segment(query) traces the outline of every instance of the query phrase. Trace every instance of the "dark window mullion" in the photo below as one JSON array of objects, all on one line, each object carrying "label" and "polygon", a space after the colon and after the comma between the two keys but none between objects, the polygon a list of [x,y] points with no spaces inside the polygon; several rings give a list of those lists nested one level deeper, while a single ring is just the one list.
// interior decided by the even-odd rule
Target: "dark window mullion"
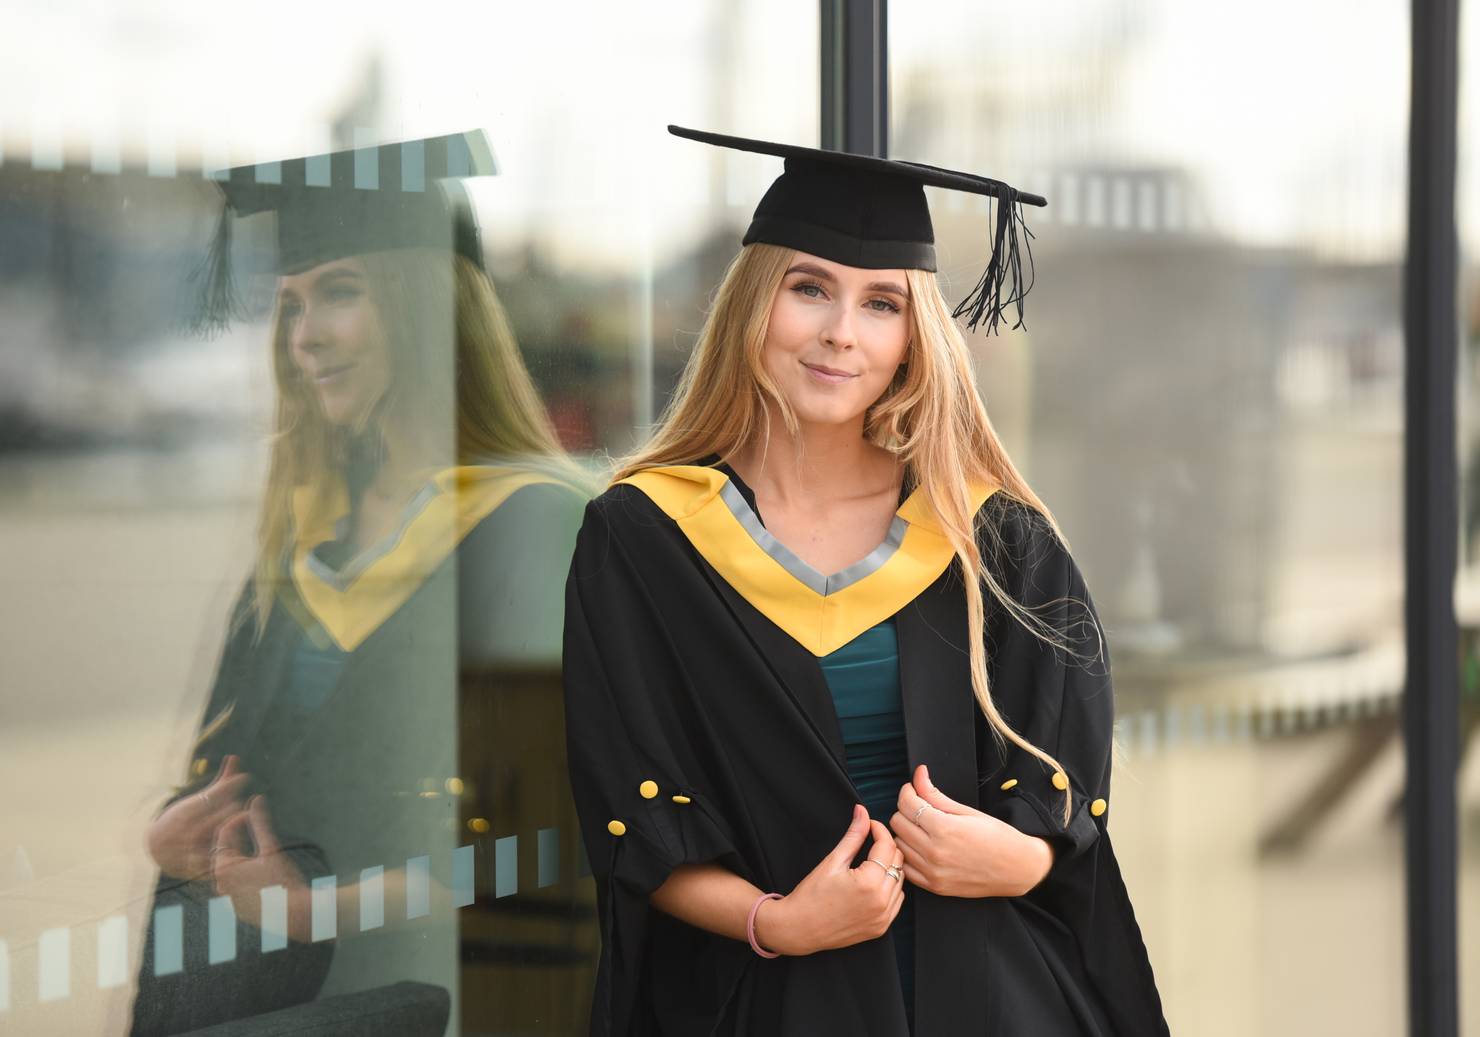
[{"label": "dark window mullion", "polygon": [[825,148],[888,157],[888,136],[887,0],[820,0],[821,146]]},{"label": "dark window mullion", "polygon": [[1406,872],[1408,931],[1409,1033],[1415,1037],[1458,1037],[1457,940],[1457,736],[1459,705],[1456,623],[1452,599],[1458,529],[1455,384],[1458,334],[1455,187],[1456,164],[1458,0],[1412,0],[1408,216],[1408,246],[1405,264],[1405,612],[1407,667],[1404,703]]}]

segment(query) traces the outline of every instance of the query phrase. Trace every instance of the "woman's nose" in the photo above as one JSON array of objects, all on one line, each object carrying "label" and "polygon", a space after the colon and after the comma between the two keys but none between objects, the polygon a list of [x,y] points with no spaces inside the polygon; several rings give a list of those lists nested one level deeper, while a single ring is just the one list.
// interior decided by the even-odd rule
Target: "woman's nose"
[{"label": "woman's nose", "polygon": [[323,344],[318,321],[314,309],[306,307],[293,318],[290,326],[289,345],[292,352],[299,355],[311,355],[321,349]]},{"label": "woman's nose", "polygon": [[822,336],[824,343],[834,348],[843,349],[851,348],[855,343],[855,332],[850,308],[845,306],[834,307],[824,328]]}]

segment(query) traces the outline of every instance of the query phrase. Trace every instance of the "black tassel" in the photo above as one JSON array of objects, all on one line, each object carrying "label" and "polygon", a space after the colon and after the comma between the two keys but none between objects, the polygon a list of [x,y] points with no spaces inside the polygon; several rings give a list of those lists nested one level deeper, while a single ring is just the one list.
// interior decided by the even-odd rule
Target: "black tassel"
[{"label": "black tassel", "polygon": [[211,336],[223,331],[246,314],[245,302],[238,296],[231,266],[232,225],[235,215],[230,205],[222,209],[206,258],[189,274],[188,281],[194,288],[191,312],[185,323],[193,334]]},{"label": "black tassel", "polygon": [[[967,329],[973,331],[985,320],[988,335],[997,332],[1004,310],[1015,306],[1016,318],[1011,330],[1024,329],[1024,299],[1033,285],[1034,270],[1030,241],[1035,237],[1027,226],[1016,191],[1004,183],[995,188],[996,216],[991,255],[986,271],[973,290],[953,311],[953,317],[967,316]],[[1023,253],[1027,257],[1027,275],[1024,279]]]}]

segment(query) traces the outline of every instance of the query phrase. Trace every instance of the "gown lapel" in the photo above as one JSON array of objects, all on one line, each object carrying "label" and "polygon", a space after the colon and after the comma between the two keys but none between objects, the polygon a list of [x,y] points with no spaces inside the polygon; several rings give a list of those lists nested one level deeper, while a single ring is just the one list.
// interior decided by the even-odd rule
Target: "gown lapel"
[{"label": "gown lapel", "polygon": [[901,691],[911,770],[924,762],[935,785],[953,800],[975,807],[978,803],[975,724],[977,706],[971,686],[964,617],[965,606],[954,567],[895,616],[899,644]]},{"label": "gown lapel", "polygon": [[832,696],[816,658],[789,635],[760,613],[701,559],[706,576],[775,676],[778,682],[797,707],[833,760],[844,781],[850,784],[841,730]]},{"label": "gown lapel", "polygon": [[[964,598],[955,566],[896,615],[901,686],[911,770],[926,763],[933,783],[951,799],[975,808],[979,804],[976,756],[976,705],[970,678]],[[915,1027],[922,1034],[979,1032],[983,1009],[981,978],[989,973],[981,926],[962,916],[987,914],[992,906],[989,900],[946,898],[912,886],[907,893],[916,904]]]}]

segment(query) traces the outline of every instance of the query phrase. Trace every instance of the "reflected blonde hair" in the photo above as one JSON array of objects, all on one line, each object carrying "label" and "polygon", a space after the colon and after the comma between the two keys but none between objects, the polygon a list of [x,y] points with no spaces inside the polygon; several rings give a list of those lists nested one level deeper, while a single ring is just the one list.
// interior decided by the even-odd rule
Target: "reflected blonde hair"
[{"label": "reflected blonde hair", "polygon": [[[982,585],[1034,635],[1074,655],[1072,648],[1046,621],[1013,599],[984,563],[977,538],[978,524],[999,547],[999,535],[972,504],[969,483],[992,485],[1039,513],[1057,538],[1067,546],[1055,518],[1016,469],[996,433],[976,387],[971,357],[932,272],[905,270],[910,293],[910,346],[896,377],[865,415],[865,438],[898,456],[923,492],[926,505],[951,544],[963,574],[967,609],[970,670],[974,695],[1000,747],[1008,740],[1058,772],[1062,770],[1056,759],[1018,734],[996,707],[989,685],[984,638],[985,602]],[[650,467],[688,463],[713,453],[727,458],[758,437],[767,437],[773,407],[796,438],[800,426],[782,391],[767,372],[762,357],[772,303],[796,251],[760,242],[743,247],[728,269],[675,392],[651,441],[621,461],[613,481]],[[1069,823],[1072,797],[1066,789],[1062,821]]]},{"label": "reflected blonde hair", "polygon": [[[581,488],[590,480],[565,454],[524,363],[506,315],[488,276],[464,256],[433,248],[404,248],[357,255],[365,267],[368,294],[388,341],[391,363],[390,389],[374,408],[373,419],[411,429],[431,416],[454,415],[446,461],[453,464],[503,463],[536,467]],[[269,471],[260,513],[253,596],[258,636],[265,629],[293,541],[292,499],[295,488],[307,484],[327,493],[327,475],[344,463],[347,435],[324,418],[316,396],[293,360],[280,297],[272,315],[270,341],[277,396]]]}]

